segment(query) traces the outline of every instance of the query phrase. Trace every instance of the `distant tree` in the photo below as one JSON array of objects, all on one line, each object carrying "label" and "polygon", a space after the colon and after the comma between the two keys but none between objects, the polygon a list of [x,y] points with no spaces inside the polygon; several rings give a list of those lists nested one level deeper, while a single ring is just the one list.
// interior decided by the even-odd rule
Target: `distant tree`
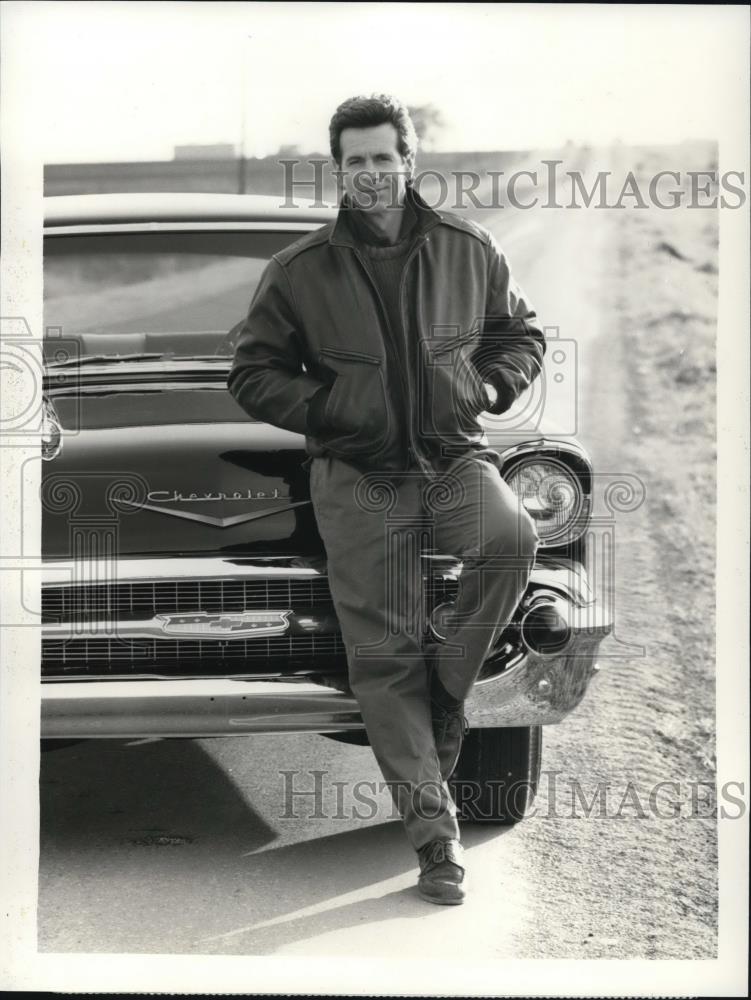
[{"label": "distant tree", "polygon": [[437,136],[446,124],[441,111],[432,103],[407,107],[412,120],[421,145],[429,150],[434,144]]},{"label": "distant tree", "polygon": [[281,144],[277,154],[278,159],[292,159],[300,157],[300,147],[296,144]]}]

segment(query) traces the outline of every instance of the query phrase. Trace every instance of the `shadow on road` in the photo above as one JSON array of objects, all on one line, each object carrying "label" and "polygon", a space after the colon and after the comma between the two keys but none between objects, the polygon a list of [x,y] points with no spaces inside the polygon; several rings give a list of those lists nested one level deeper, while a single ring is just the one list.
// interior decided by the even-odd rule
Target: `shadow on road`
[{"label": "shadow on road", "polygon": [[277,834],[246,802],[235,785],[195,740],[169,740],[149,742],[97,740],[42,754],[40,772],[40,847],[77,853],[110,845],[165,846],[211,841],[212,851],[235,853],[240,845],[243,850],[255,850],[273,841]]},{"label": "shadow on road", "polygon": [[[195,942],[197,952],[271,954],[287,945],[331,932],[385,921],[436,916],[447,911],[422,900],[415,889],[418,871],[416,856],[406,840],[401,822],[393,822],[351,830],[310,841],[261,851],[246,858],[246,869],[242,877],[245,894],[246,919],[222,934],[208,936]],[[464,847],[468,850],[495,839],[507,830],[496,826],[473,826],[463,830]],[[259,877],[275,886],[274,900],[264,906],[265,914],[259,921],[248,920],[247,916],[257,910],[255,884]],[[410,876],[408,885],[391,888],[394,881],[403,882],[406,874]],[[225,913],[225,924],[231,924],[231,913]]]},{"label": "shadow on road", "polygon": [[[399,820],[367,822],[331,819],[323,828],[333,833],[318,837],[304,819],[291,831],[276,830],[247,800],[247,776],[238,786],[197,741],[167,740],[158,742],[90,741],[42,755],[40,782],[41,820],[38,934],[40,951],[193,954],[267,954],[328,932],[406,918],[432,916],[447,909],[421,901],[416,892],[417,862]],[[503,827],[466,827],[463,837],[469,852],[504,833]],[[263,762],[251,770],[263,781]]]}]

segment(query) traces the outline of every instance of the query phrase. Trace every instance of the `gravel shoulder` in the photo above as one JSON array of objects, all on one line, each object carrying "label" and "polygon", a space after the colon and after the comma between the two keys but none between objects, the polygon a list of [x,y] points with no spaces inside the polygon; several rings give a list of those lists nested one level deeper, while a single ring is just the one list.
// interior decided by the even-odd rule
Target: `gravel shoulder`
[{"label": "gravel shoulder", "polygon": [[[540,820],[529,823],[521,846],[541,867],[533,934],[525,933],[519,952],[527,957],[652,958],[708,958],[717,955],[717,849],[714,732],[715,372],[717,216],[714,211],[662,210],[606,212],[590,223],[601,227],[604,253],[581,257],[599,271],[599,333],[582,351],[586,356],[581,433],[600,478],[600,514],[604,490],[620,481],[636,493],[632,508],[611,514],[615,557],[598,567],[605,599],[611,597],[616,624],[614,636],[603,646],[602,669],[583,704],[565,724],[546,730],[543,786],[538,803]],[[636,155],[640,178],[666,166],[658,153]],[[634,163],[632,150],[622,165],[624,174]],[[685,169],[712,167],[704,161]]]}]

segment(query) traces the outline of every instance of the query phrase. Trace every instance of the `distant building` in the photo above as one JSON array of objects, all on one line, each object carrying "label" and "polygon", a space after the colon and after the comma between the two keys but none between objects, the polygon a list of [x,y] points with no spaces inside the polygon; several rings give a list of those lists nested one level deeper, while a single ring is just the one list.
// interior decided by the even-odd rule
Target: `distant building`
[{"label": "distant building", "polygon": [[234,144],[228,143],[217,143],[215,144],[204,144],[178,145],[174,146],[173,160],[212,160],[233,159],[237,156]]}]

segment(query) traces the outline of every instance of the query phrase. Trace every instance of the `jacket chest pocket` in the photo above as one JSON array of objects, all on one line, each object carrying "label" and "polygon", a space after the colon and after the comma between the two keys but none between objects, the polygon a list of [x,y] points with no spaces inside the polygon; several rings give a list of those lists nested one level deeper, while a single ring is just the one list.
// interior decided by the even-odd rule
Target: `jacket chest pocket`
[{"label": "jacket chest pocket", "polygon": [[465,429],[477,430],[477,416],[488,406],[487,394],[481,377],[472,361],[472,356],[477,347],[478,339],[476,330],[447,340],[441,339],[422,342],[423,360],[423,373],[425,381],[425,401],[431,423],[439,433],[460,432]]},{"label": "jacket chest pocket", "polygon": [[319,350],[319,361],[335,375],[326,403],[324,414],[331,431],[323,440],[330,450],[350,455],[356,451],[377,451],[389,438],[393,421],[386,390],[382,359],[377,356],[358,351],[327,347]]}]

